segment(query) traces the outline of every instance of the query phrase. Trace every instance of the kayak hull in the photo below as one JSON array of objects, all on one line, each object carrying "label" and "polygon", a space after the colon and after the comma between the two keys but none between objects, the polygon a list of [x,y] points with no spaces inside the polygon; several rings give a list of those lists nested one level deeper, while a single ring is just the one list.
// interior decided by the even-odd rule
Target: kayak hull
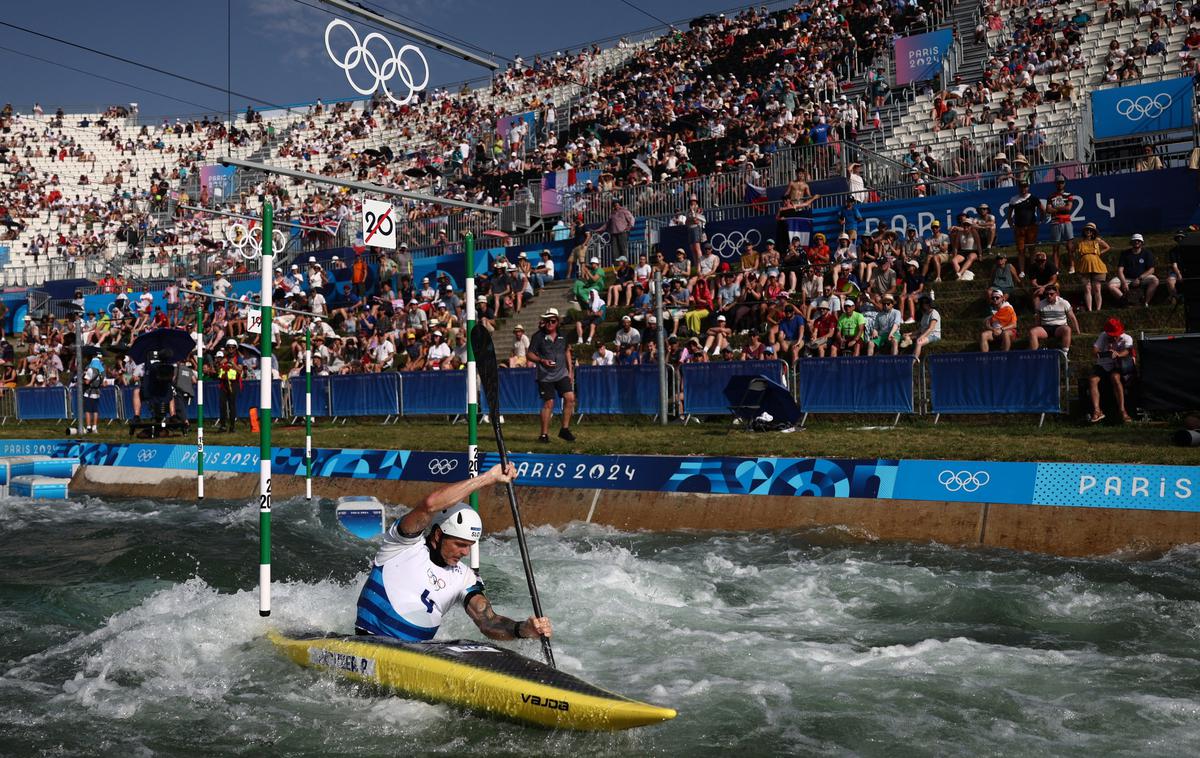
[{"label": "kayak hull", "polygon": [[484,642],[464,640],[412,643],[383,637],[359,635],[309,635],[287,636],[272,631],[268,636],[288,657],[300,665],[332,672],[347,679],[379,686],[420,699],[462,707],[492,717],[550,728],[592,731],[613,731],[649,725],[674,718],[677,711],[627,698],[600,688],[503,647]]}]

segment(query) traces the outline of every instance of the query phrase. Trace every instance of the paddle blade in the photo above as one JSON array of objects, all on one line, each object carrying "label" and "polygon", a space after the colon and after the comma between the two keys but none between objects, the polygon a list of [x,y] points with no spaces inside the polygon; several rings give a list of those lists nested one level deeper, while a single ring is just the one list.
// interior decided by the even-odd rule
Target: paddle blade
[{"label": "paddle blade", "polygon": [[493,423],[497,426],[501,411],[499,403],[498,372],[497,360],[493,341],[490,332],[477,323],[471,331],[471,343],[475,359],[479,382],[486,398]]}]

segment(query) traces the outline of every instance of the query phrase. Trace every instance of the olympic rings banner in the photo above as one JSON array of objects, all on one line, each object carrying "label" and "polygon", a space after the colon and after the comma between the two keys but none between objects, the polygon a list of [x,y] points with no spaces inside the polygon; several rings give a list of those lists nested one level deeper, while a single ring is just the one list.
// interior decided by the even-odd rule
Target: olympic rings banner
[{"label": "olympic rings banner", "polygon": [[[811,458],[735,458],[688,456],[602,456],[529,453],[512,455],[521,486],[634,491],[984,503],[1200,512],[1200,467],[1114,464]],[[392,450],[314,449],[314,476],[377,480],[452,482],[466,477],[466,453]],[[179,470],[182,477],[195,474],[196,447],[189,445],[79,443],[69,440],[4,440],[0,442],[0,456],[29,455],[78,456],[83,464]],[[205,450],[205,470],[252,474],[258,472],[258,448],[209,446]],[[272,469],[276,475],[304,476],[303,448],[273,448]],[[480,463],[484,469],[499,462],[495,453],[484,453]]]},{"label": "olympic rings banner", "polygon": [[[730,221],[711,222],[706,224],[704,233],[714,252],[724,261],[735,261],[739,259],[745,244],[750,244],[760,251],[764,249],[764,243],[769,239],[774,239],[777,229],[776,220],[771,216],[760,216]],[[661,249],[669,254],[680,248],[687,248],[688,242],[687,226],[669,226],[660,229],[658,242]],[[673,260],[673,256],[669,255],[667,260]]]},{"label": "olympic rings banner", "polygon": [[1144,84],[1092,91],[1091,102],[1094,138],[1098,140],[1190,128],[1194,121],[1194,91],[1192,78],[1183,77]]},{"label": "olympic rings banner", "polygon": [[[336,18],[327,25],[324,36],[327,53],[334,64],[343,70],[350,85],[360,95],[372,96],[379,90],[397,105],[406,105],[415,99],[418,93],[426,89],[430,76],[428,62],[419,48],[408,43],[396,49],[384,34],[372,32],[360,38],[358,31],[346,21]],[[345,32],[338,34],[344,44],[335,44],[332,39],[334,30],[344,28]],[[361,80],[369,82],[366,86],[359,85]],[[347,32],[353,41],[345,40]]]}]

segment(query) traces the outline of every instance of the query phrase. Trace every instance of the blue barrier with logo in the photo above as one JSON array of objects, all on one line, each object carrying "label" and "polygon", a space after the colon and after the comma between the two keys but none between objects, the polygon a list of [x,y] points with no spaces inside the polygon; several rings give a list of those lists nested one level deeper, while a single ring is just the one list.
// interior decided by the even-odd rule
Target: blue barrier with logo
[{"label": "blue barrier with logo", "polygon": [[685,364],[680,368],[683,393],[684,413],[691,415],[730,414],[730,403],[724,394],[724,389],[730,378],[736,375],[756,375],[761,374],[770,378],[782,377],[784,364],[780,361],[724,361],[720,362]]},{"label": "blue barrier with logo", "polygon": [[[539,414],[542,405],[536,381],[536,369],[501,369],[498,373],[499,402],[502,414]],[[490,413],[490,406],[487,401],[486,393],[480,392],[480,404],[481,412]],[[556,398],[556,413],[561,407],[561,400]]]},{"label": "blue barrier with logo", "polygon": [[913,356],[872,356],[805,359],[800,361],[798,375],[800,407],[804,413],[865,413],[869,412],[914,413],[913,395]]},{"label": "blue barrier with logo", "polygon": [[117,387],[113,386],[103,386],[100,391],[98,415],[100,419],[108,421],[120,419],[121,415],[119,401],[119,392]]},{"label": "blue barrier with logo", "polygon": [[[1200,467],[1126,464],[799,458],[734,458],[691,456],[591,456],[530,453],[511,455],[518,470],[517,484],[527,486],[661,492],[708,492],[722,494],[804,496],[974,503],[995,503],[1200,512]],[[466,473],[466,454],[459,452],[338,449],[313,449],[315,476],[438,482],[460,481]],[[0,456],[37,455],[79,458],[83,464],[196,470],[196,447],[189,445],[85,443],[63,440],[0,440]],[[258,448],[206,446],[206,470],[257,473]],[[273,448],[272,471],[280,475],[303,476],[305,459],[304,448]],[[496,453],[483,453],[480,464],[484,469],[497,462]]]},{"label": "blue barrier with logo", "polygon": [[68,406],[68,393],[65,387],[56,387],[34,388],[15,389],[17,419],[23,420],[64,420],[69,417]]},{"label": "blue barrier with logo", "polygon": [[[744,244],[749,243],[760,251],[767,239],[773,239],[776,234],[777,223],[773,216],[766,215],[727,221],[711,222],[706,224],[704,230],[708,243],[716,254],[723,260],[732,261],[738,259],[742,253]],[[669,226],[660,229],[658,233],[660,249],[667,252],[669,260],[674,260],[673,253],[676,249],[688,247],[687,226]]]},{"label": "blue barrier with logo", "polygon": [[[333,415],[330,411],[331,404],[330,395],[330,376],[314,376],[312,378],[312,416],[317,417],[327,417]],[[292,413],[297,416],[305,415],[305,376],[290,378],[289,385]]]},{"label": "blue barrier with logo", "polygon": [[581,366],[576,369],[575,375],[578,398],[578,412],[582,414],[631,414],[654,415],[659,414],[658,369],[656,365],[636,365],[632,366]]},{"label": "blue barrier with logo", "polygon": [[1094,138],[1098,140],[1190,128],[1194,119],[1194,84],[1189,76],[1115,88],[1092,90],[1091,103]]},{"label": "blue barrier with logo", "polygon": [[937,354],[929,356],[927,365],[930,373],[931,410],[935,413],[1058,413],[1060,408],[1062,354],[1056,350]]},{"label": "blue barrier with logo", "polygon": [[458,415],[466,412],[466,371],[408,371],[400,372],[401,382],[402,405],[405,416],[418,415]]},{"label": "blue barrier with logo", "polygon": [[[384,416],[398,415],[400,411],[400,375],[392,372],[385,373],[355,374],[329,377],[330,399],[330,415],[338,417],[379,415]],[[293,395],[293,407],[295,407],[295,400]]]}]

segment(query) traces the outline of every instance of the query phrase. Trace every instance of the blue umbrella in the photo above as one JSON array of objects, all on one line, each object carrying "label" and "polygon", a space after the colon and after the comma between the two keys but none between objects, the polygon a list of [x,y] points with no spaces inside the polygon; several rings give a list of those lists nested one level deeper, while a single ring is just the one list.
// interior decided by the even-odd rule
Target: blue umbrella
[{"label": "blue umbrella", "polygon": [[153,350],[159,351],[162,357],[177,361],[184,360],[195,347],[195,342],[191,334],[186,330],[174,328],[161,328],[149,331],[139,336],[129,348],[126,354],[136,363],[144,363],[149,352]]},{"label": "blue umbrella", "polygon": [[762,375],[735,375],[729,379],[723,393],[730,402],[731,412],[748,423],[765,411],[771,415],[776,422],[785,422],[793,425],[800,416],[800,411],[787,388],[777,381]]}]

